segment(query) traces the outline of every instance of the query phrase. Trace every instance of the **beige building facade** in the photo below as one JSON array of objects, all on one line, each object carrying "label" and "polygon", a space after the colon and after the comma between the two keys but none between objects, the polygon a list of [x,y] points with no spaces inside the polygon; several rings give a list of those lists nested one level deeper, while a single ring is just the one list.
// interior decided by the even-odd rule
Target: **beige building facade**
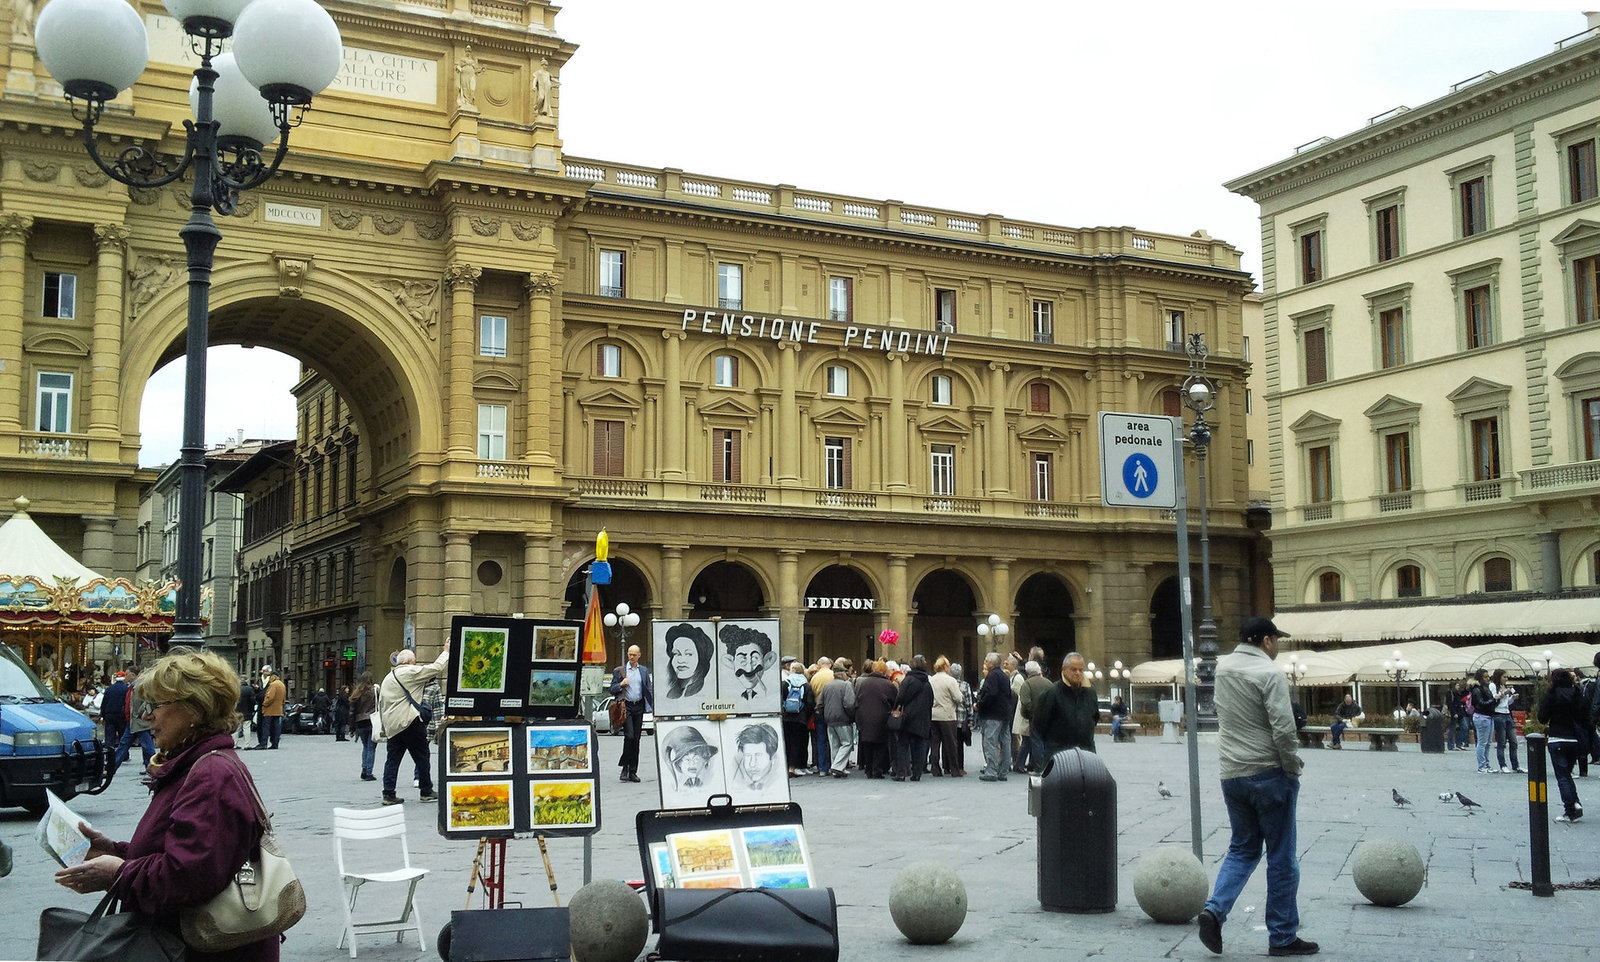
[{"label": "beige building facade", "polygon": [[[1505,72],[1471,78],[1432,103],[1387,111],[1353,134],[1303,145],[1294,155],[1226,185],[1260,204],[1264,255],[1264,395],[1271,495],[1277,517],[1270,534],[1278,609],[1301,609],[1309,635],[1349,641],[1332,616],[1344,606],[1381,601],[1416,604],[1570,594],[1600,585],[1600,322],[1596,290],[1600,257],[1600,194],[1596,187],[1596,150],[1600,140],[1600,31],[1594,29],[1557,44],[1552,54]],[[1540,622],[1506,608],[1484,608],[1464,634],[1593,634],[1600,618]],[[1438,620],[1426,617],[1396,637],[1431,637]]]},{"label": "beige building facade", "polygon": [[[784,650],[803,656],[875,654],[881,628],[902,633],[893,655],[981,656],[976,620],[996,612],[1015,627],[1006,645],[1133,662],[1178,651],[1175,529],[1169,512],[1101,507],[1096,412],[1174,413],[1187,333],[1204,333],[1219,386],[1210,480],[1213,580],[1224,637],[1250,602],[1255,531],[1247,521],[1242,300],[1251,285],[1228,243],[1123,228],[1072,228],[565,155],[559,136],[560,71],[577,49],[556,33],[556,8],[541,2],[435,0],[404,6],[330,0],[346,44],[346,70],[306,117],[281,172],[224,219],[211,297],[213,342],[269,346],[301,359],[343,403],[350,434],[301,429],[294,557],[321,538],[339,594],[291,594],[295,619],[331,616],[327,637],[362,629],[371,661],[398,647],[409,622],[422,649],[437,646],[454,613],[573,614],[598,532],[609,531],[617,582],[603,594],[654,619],[776,617]],[[97,171],[72,136],[69,112],[22,37],[12,38],[0,115],[0,353],[24,360],[0,371],[0,477],[14,487],[51,483],[61,527],[81,531],[76,546],[109,571],[133,567],[139,403],[149,373],[182,350],[186,297],[178,230],[187,214],[187,187],[129,192]],[[151,69],[100,123],[105,134],[179,148],[189,74],[161,36],[172,27],[157,4],[140,4],[153,32]]]}]

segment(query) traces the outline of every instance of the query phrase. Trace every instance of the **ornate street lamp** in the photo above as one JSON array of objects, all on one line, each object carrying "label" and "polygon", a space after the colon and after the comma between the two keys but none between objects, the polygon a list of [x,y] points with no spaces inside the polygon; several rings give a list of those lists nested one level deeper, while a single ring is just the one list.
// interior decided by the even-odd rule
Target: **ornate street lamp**
[{"label": "ornate street lamp", "polygon": [[1531,664],[1536,680],[1542,680],[1555,670],[1561,667],[1560,663],[1554,657],[1553,650],[1547,649],[1542,652],[1543,658],[1533,660]]},{"label": "ornate street lamp", "polygon": [[1404,720],[1404,710],[1401,686],[1408,676],[1410,667],[1409,662],[1402,658],[1402,653],[1396,649],[1393,653],[1393,659],[1382,661],[1382,668],[1387,677],[1395,682],[1397,700],[1396,704],[1395,717]]},{"label": "ornate street lamp", "polygon": [[624,653],[627,649],[627,629],[638,626],[641,620],[639,615],[631,611],[630,606],[625,603],[618,603],[613,612],[605,614],[602,620],[606,627],[615,627],[619,629],[619,642]]},{"label": "ornate street lamp", "polygon": [[1289,654],[1287,663],[1282,667],[1292,688],[1296,688],[1307,672],[1307,665],[1299,659],[1298,654]]},{"label": "ornate street lamp", "polygon": [[1109,692],[1114,696],[1120,695],[1122,691],[1122,684],[1128,684],[1131,689],[1131,669],[1126,668],[1120,660],[1115,660],[1109,676],[1113,683]]},{"label": "ornate street lamp", "polygon": [[[181,231],[189,266],[184,417],[179,479],[178,590],[173,642],[199,646],[203,640],[199,606],[204,485],[204,417],[210,276],[221,235],[211,214],[232,215],[240,192],[266,183],[285,158],[290,128],[298,125],[305,106],[338,75],[342,57],[341,37],[331,17],[313,0],[164,0],[168,12],[179,21],[201,63],[194,71],[189,97],[195,120],[187,121],[184,156],[174,159],[137,143],[108,159],[99,152],[95,129],[107,104],[137,81],[148,61],[148,39],[140,12],[125,0],[51,0],[38,17],[34,36],[40,61],[63,88],[91,159],[105,174],[130,187],[149,189],[165,186],[193,170],[192,214]],[[278,142],[270,161],[262,154],[274,140]],[[223,53],[223,40],[233,37],[231,52]]]},{"label": "ornate street lamp", "polygon": [[1002,638],[1010,632],[1010,626],[1002,620],[998,614],[990,614],[987,619],[978,623],[977,631],[980,636],[987,638],[992,637],[994,646],[992,650],[998,651]]},{"label": "ornate street lamp", "polygon": [[1214,680],[1218,641],[1218,633],[1213,619],[1210,571],[1207,482],[1206,467],[1211,434],[1205,415],[1215,408],[1215,386],[1206,373],[1206,364],[1209,353],[1202,334],[1196,333],[1189,336],[1186,349],[1189,365],[1189,375],[1183,383],[1181,401],[1193,412],[1194,418],[1189,436],[1197,458],[1201,533],[1202,619],[1196,631],[1196,695],[1198,723],[1201,730],[1216,730],[1217,722],[1214,701]]}]

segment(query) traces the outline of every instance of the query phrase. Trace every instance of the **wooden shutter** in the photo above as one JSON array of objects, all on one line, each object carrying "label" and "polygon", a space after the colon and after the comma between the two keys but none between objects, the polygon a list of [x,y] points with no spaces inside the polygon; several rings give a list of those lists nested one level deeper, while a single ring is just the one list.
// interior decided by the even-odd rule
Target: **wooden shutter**
[{"label": "wooden shutter", "polygon": [[842,488],[849,489],[853,487],[852,478],[852,451],[853,445],[850,438],[841,438],[842,448]]},{"label": "wooden shutter", "polygon": [[1036,413],[1050,413],[1050,389],[1048,383],[1037,381],[1030,384],[1030,392],[1031,412]]},{"label": "wooden shutter", "polygon": [[1303,344],[1305,384],[1323,383],[1327,378],[1326,367],[1325,328],[1318,327],[1306,330],[1303,335]]},{"label": "wooden shutter", "polygon": [[598,420],[594,422],[594,475],[615,477],[624,475],[624,426],[622,421]]},{"label": "wooden shutter", "polygon": [[1163,391],[1162,397],[1162,414],[1170,417],[1181,417],[1183,412],[1180,393],[1176,390]]}]

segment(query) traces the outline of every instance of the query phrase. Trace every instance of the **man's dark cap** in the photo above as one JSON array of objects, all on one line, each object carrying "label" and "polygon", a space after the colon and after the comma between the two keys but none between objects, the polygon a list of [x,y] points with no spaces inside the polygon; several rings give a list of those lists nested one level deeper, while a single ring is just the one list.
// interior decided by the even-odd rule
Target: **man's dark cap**
[{"label": "man's dark cap", "polygon": [[1245,619],[1241,626],[1241,638],[1247,642],[1253,642],[1265,636],[1269,635],[1281,638],[1290,638],[1290,634],[1278,628],[1270,619],[1257,616],[1253,616]]},{"label": "man's dark cap", "polygon": [[791,655],[784,655],[781,660],[781,665],[787,665],[797,661],[796,657]]}]

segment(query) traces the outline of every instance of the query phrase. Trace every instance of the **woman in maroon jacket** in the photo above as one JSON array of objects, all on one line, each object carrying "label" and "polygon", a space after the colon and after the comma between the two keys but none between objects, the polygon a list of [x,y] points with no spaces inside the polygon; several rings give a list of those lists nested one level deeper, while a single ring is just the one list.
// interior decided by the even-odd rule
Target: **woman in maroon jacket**
[{"label": "woman in maroon jacket", "polygon": [[[88,861],[56,872],[55,881],[78,893],[101,892],[115,884],[124,906],[152,917],[178,933],[180,910],[206,902],[222,891],[245,861],[256,853],[263,829],[251,777],[234,750],[232,734],[238,723],[239,678],[216,653],[176,649],[139,677],[135,688],[150,716],[151,730],[158,752],[150,766],[155,793],[130,842],[116,842],[83,824],[79,826],[91,843]],[[280,938],[275,936],[223,953],[210,954],[189,948],[189,960],[278,960]]]}]

